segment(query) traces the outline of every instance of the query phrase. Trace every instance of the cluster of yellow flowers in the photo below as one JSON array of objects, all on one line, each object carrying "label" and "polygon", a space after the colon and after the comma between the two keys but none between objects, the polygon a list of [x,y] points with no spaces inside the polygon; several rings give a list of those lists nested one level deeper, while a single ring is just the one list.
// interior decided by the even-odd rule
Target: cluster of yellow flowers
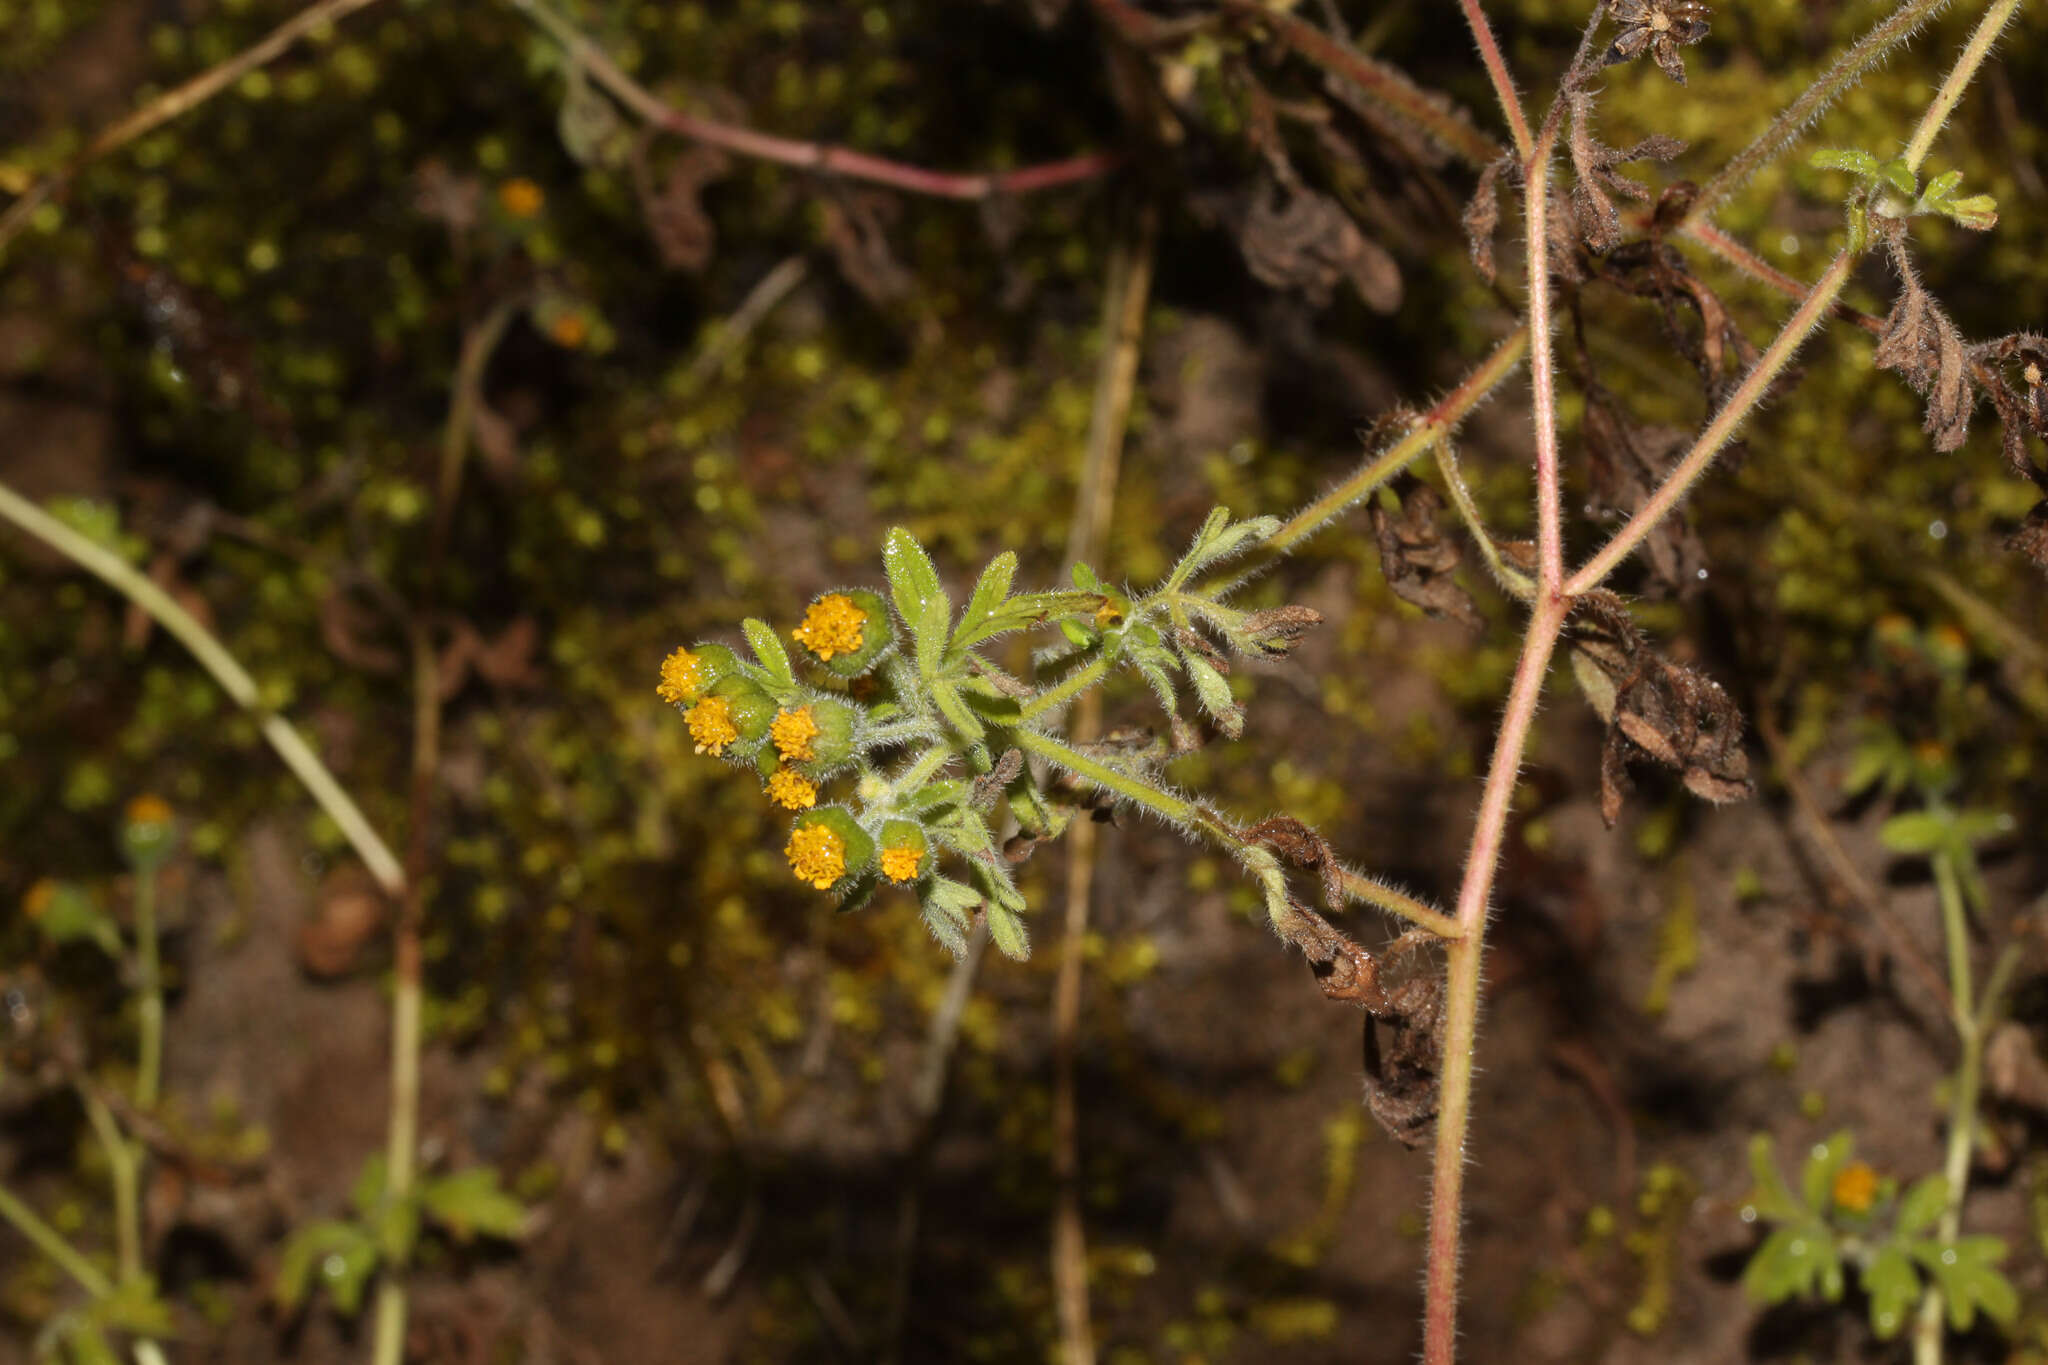
[{"label": "cluster of yellow flowers", "polygon": [[[704,644],[675,650],[662,661],[656,691],[661,700],[680,707],[696,753],[752,763],[762,776],[765,793],[777,806],[799,815],[784,852],[797,879],[819,890],[843,889],[872,865],[892,884],[915,883],[930,871],[932,859],[924,830],[912,820],[888,819],[871,831],[843,805],[818,806],[821,780],[855,762],[856,708],[834,696],[785,686],[773,697],[727,647]],[[879,598],[869,593],[833,592],[815,600],[790,637],[830,672],[850,678],[871,667],[891,643]]]}]

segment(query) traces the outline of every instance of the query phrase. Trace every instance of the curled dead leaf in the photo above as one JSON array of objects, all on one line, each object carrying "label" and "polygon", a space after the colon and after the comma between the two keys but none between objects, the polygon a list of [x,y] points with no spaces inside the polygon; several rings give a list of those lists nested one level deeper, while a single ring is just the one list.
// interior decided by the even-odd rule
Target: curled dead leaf
[{"label": "curled dead leaf", "polygon": [[1927,400],[1923,427],[1940,451],[1953,451],[1965,441],[1975,396],[1967,378],[1964,348],[1958,329],[1919,282],[1898,234],[1890,241],[1892,260],[1901,277],[1901,292],[1885,322],[1873,359],[1878,368],[1896,372]]},{"label": "curled dead leaf", "polygon": [[1391,514],[1375,500],[1369,510],[1385,577],[1394,594],[1434,616],[1446,617],[1476,629],[1484,624],[1472,599],[1452,577],[1463,558],[1457,542],[1444,534],[1437,521],[1442,500],[1432,487],[1410,477],[1396,486],[1402,503],[1399,515]]},{"label": "curled dead leaf", "polygon": [[1240,249],[1253,276],[1269,286],[1298,291],[1315,307],[1327,306],[1339,281],[1348,282],[1363,302],[1376,312],[1391,313],[1399,307],[1403,287],[1398,267],[1386,250],[1364,236],[1335,200],[1298,184],[1290,191],[1270,183],[1254,193],[1239,235]]},{"label": "curled dead leaf", "polygon": [[1644,757],[1679,772],[1688,791],[1718,805],[1751,796],[1741,714],[1720,685],[1694,669],[1675,663],[1651,648],[1618,596],[1598,589],[1578,598],[1567,628],[1572,666],[1583,691],[1608,724],[1600,765],[1602,816],[1611,828],[1617,820],[1628,784],[1627,765]]}]

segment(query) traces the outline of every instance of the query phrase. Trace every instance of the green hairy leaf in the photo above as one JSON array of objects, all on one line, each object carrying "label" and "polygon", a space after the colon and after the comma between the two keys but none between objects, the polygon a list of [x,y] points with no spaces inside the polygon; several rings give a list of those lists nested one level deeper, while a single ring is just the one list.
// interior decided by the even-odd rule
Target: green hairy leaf
[{"label": "green hairy leaf", "polygon": [[501,1188],[497,1172],[489,1167],[474,1167],[426,1182],[420,1189],[420,1201],[428,1217],[460,1241],[469,1241],[477,1235],[515,1241],[522,1229],[527,1212],[521,1202]]},{"label": "green hairy leaf", "polygon": [[946,634],[951,612],[950,602],[930,558],[918,541],[905,528],[891,528],[885,539],[883,557],[896,610],[913,635],[920,674],[928,679],[935,676],[947,639]]},{"label": "green hairy leaf", "polygon": [[1813,152],[1809,158],[1809,164],[1817,169],[1846,171],[1868,179],[1876,179],[1880,173],[1880,164],[1875,157],[1863,151],[1851,149],[1821,149]]},{"label": "green hairy leaf", "polygon": [[782,689],[792,688],[797,684],[794,672],[786,651],[774,631],[767,623],[755,618],[747,618],[742,623],[742,630],[762,669],[771,683]]},{"label": "green hairy leaf", "polygon": [[1869,1297],[1870,1319],[1873,1332],[1881,1339],[1890,1339],[1904,1329],[1913,1306],[1920,1296],[1921,1282],[1908,1253],[1893,1243],[1882,1248],[1861,1275],[1861,1284]]}]

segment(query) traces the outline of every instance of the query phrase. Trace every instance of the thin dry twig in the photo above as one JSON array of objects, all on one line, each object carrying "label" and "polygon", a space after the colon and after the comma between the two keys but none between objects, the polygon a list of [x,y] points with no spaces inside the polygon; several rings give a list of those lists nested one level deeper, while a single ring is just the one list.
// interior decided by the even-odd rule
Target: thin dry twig
[{"label": "thin dry twig", "polygon": [[[1057,1192],[1053,1231],[1052,1268],[1064,1365],[1092,1365],[1095,1354],[1089,1310],[1085,1228],[1080,1207],[1080,1173],[1075,1068],[1084,963],[1083,948],[1088,928],[1097,851],[1097,825],[1083,817],[1069,831],[1065,914],[1053,1006],[1053,1160]],[[1104,308],[1105,345],[1068,545],[1070,562],[1095,560],[1103,551],[1111,522],[1121,456],[1134,389],[1158,226],[1157,211],[1147,203],[1113,255]],[[1092,743],[1101,730],[1101,693],[1092,689],[1076,704],[1069,737],[1077,744]]]},{"label": "thin dry twig", "polygon": [[97,134],[65,167],[30,186],[0,217],[0,251],[25,228],[35,212],[67,186],[86,166],[207,101],[248,72],[277,58],[301,39],[378,0],[320,0],[248,48],[156,98]]}]

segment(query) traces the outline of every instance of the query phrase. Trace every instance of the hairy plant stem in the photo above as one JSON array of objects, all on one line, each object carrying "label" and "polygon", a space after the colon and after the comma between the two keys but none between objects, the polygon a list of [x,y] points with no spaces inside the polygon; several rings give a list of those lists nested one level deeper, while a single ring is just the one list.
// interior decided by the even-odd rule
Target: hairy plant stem
[{"label": "hairy plant stem", "polygon": [[1256,568],[1279,557],[1344,514],[1349,508],[1430,450],[1435,442],[1448,434],[1518,366],[1529,345],[1530,333],[1526,325],[1509,334],[1482,363],[1386,450],[1370,455],[1355,473],[1294,515],[1262,545],[1252,564]]},{"label": "hairy plant stem", "polygon": [[1931,149],[1934,141],[2019,5],[2020,0],[1996,0],[1980,21],[1944,82],[1923,115],[1902,156],[1908,168],[1917,172]]},{"label": "hairy plant stem", "polygon": [[1703,226],[1712,209],[1759,170],[1783,153],[1830,105],[1895,48],[1906,41],[1953,0],[1908,0],[1841,54],[1833,64],[1774,119],[1769,126],[1700,188],[1679,224],[1683,227]]},{"label": "hairy plant stem", "polygon": [[1458,1272],[1465,1141],[1469,1123],[1471,1087],[1486,917],[1516,781],[1552,653],[1569,608],[1567,600],[1540,585],[1488,772],[1455,912],[1457,934],[1447,946],[1442,1076],[1433,1173],[1426,1282],[1424,1359],[1427,1365],[1448,1365],[1455,1357]]},{"label": "hairy plant stem", "polygon": [[[1007,732],[1024,753],[1040,757],[1098,787],[1168,820],[1198,833],[1239,857],[1252,850],[1238,832],[1213,812],[1166,789],[1100,762],[1054,737],[1036,731],[1021,729]],[[1404,918],[1444,938],[1455,938],[1463,931],[1456,920],[1414,899],[1347,869],[1339,870],[1344,895]]]},{"label": "hairy plant stem", "polygon": [[1261,0],[1224,0],[1227,9],[1254,19],[1299,56],[1362,93],[1366,98],[1475,168],[1484,168],[1500,156],[1502,148],[1490,135],[1478,128],[1443,97],[1418,86],[1400,69],[1365,55],[1357,47]]},{"label": "hairy plant stem", "polygon": [[249,47],[165,93],[98,133],[64,168],[29,187],[0,216],[0,251],[26,227],[36,212],[79,174],[86,166],[202,104],[252,70],[275,59],[299,40],[378,0],[319,0]]},{"label": "hairy plant stem", "polygon": [[1517,599],[1526,602],[1534,600],[1537,584],[1526,572],[1508,562],[1487,527],[1460,470],[1454,445],[1447,436],[1436,444],[1437,465],[1454,505],[1497,583]]},{"label": "hairy plant stem", "polygon": [[1479,0],[1460,0],[1460,6],[1512,133],[1516,151],[1525,162],[1530,160],[1534,142],[1520,99],[1496,39]]},{"label": "hairy plant stem", "polygon": [[73,1279],[84,1290],[95,1299],[106,1298],[114,1292],[115,1285],[106,1275],[28,1205],[3,1186],[0,1186],[0,1216],[38,1250]]},{"label": "hairy plant stem", "polygon": [[[114,1195],[119,1283],[126,1286],[140,1282],[144,1276],[140,1197],[141,1166],[144,1154],[143,1143],[127,1141],[106,1102],[90,1087],[81,1083],[75,1088],[107,1161]],[[163,1365],[164,1356],[156,1341],[138,1336],[131,1345],[138,1365]]]},{"label": "hairy plant stem", "polygon": [[1553,117],[1547,121],[1526,169],[1525,211],[1528,307],[1538,529],[1538,594],[1546,598],[1556,593],[1563,580],[1562,522],[1548,243],[1548,172],[1559,121]]}]

